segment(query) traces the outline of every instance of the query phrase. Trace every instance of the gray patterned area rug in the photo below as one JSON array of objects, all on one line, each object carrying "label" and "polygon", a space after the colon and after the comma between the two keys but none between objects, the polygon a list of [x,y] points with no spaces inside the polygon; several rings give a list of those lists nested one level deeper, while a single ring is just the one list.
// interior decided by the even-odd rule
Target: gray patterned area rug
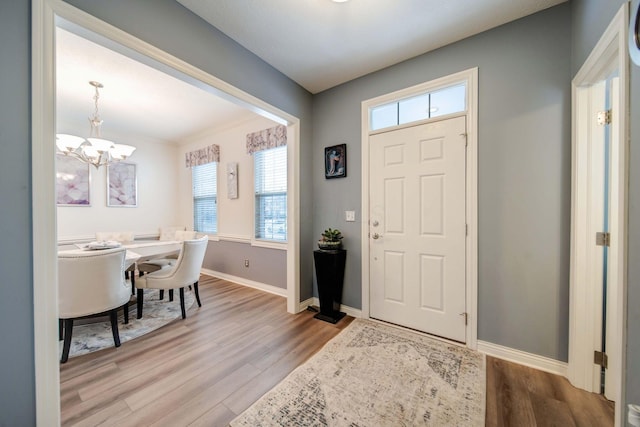
[{"label": "gray patterned area rug", "polygon": [[485,426],[485,388],[486,376],[484,355],[459,346],[449,344],[409,331],[366,320],[356,319],[321,350],[233,421],[230,426],[372,426]]},{"label": "gray patterned area rug", "polygon": [[[150,289],[144,291],[143,319],[136,319],[136,311],[135,304],[129,307],[129,324],[123,324],[123,312],[119,310],[118,326],[121,344],[151,332],[167,324],[175,319],[181,318],[181,313],[178,292],[175,292],[174,302],[169,300],[167,291],[163,300],[159,300],[159,290]],[[69,358],[115,346],[108,316],[104,316],[104,321],[83,324],[74,324]],[[194,292],[185,287],[185,309],[188,310],[193,304],[195,300]],[[59,355],[61,356],[63,343],[59,341]]]}]

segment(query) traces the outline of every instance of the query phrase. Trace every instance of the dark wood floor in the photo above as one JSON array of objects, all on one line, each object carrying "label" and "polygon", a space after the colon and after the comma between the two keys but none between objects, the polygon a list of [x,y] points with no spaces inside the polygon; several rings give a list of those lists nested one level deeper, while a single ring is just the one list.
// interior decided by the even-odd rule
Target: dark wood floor
[{"label": "dark wood floor", "polygon": [[[178,320],[150,334],[114,348],[70,359],[60,368],[62,424],[66,426],[116,425],[121,426],[224,426],[307,359],[352,321],[348,316],[336,325],[313,319],[313,313],[286,314],[286,299],[203,275],[200,286],[203,307],[192,306],[185,320]],[[492,358],[487,358],[487,426],[613,426],[613,407],[599,396],[573,389],[563,378]]]}]

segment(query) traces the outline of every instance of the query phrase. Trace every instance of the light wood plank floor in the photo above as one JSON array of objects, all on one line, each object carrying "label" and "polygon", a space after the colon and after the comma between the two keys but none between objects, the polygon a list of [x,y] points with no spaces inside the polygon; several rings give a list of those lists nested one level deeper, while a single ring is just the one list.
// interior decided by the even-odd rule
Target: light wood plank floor
[{"label": "light wood plank floor", "polygon": [[487,356],[487,401],[486,426],[522,426],[605,427],[614,425],[614,404],[600,395],[577,389],[570,384],[566,378],[495,358]]},{"label": "light wood plank floor", "polygon": [[[148,335],[123,344],[119,349],[112,348],[71,359],[61,367],[61,413],[63,426],[117,425],[122,426],[224,426],[318,350],[353,320],[348,316],[336,325],[314,319],[311,311],[293,315],[286,313],[286,299],[203,275],[200,290],[203,307],[192,306],[185,320],[178,320]],[[487,358],[487,426],[604,426],[613,425],[613,408],[601,397],[573,389],[565,379],[496,359]]]}]

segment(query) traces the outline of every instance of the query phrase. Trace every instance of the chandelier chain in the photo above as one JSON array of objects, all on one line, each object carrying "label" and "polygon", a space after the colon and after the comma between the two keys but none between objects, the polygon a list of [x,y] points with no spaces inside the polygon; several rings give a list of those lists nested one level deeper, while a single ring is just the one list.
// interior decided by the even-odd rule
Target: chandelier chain
[{"label": "chandelier chain", "polygon": [[91,136],[101,137],[101,126],[103,122],[100,117],[99,112],[99,108],[98,103],[100,96],[99,92],[99,88],[104,86],[100,83],[91,81],[90,84],[94,87],[95,91],[95,95],[93,96],[94,104],[94,112],[93,117],[89,118],[91,128],[90,133]]}]

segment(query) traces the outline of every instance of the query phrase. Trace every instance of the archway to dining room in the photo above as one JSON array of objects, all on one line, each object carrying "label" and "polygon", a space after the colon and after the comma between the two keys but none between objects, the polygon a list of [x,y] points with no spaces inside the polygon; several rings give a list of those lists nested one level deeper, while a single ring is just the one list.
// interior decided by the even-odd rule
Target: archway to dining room
[{"label": "archway to dining room", "polygon": [[[34,0],[34,7],[34,60],[33,169],[34,231],[34,283],[36,370],[37,419],[45,420],[59,419],[59,395],[57,309],[57,286],[51,286],[50,277],[57,277],[56,253],[59,236],[71,241],[91,238],[90,228],[72,228],[83,209],[95,209],[98,218],[103,218],[101,226],[112,230],[116,223],[109,223],[114,207],[108,206],[105,183],[106,175],[101,170],[92,184],[94,206],[56,208],[56,194],[52,185],[55,169],[54,136],[60,124],[56,120],[56,89],[53,78],[56,68],[56,47],[52,41],[65,37],[79,37],[85,40],[91,35],[98,41],[112,48],[119,46],[129,56],[148,65],[152,64],[162,72],[213,97],[224,98],[226,102],[251,112],[257,122],[265,124],[272,123],[286,125],[288,138],[287,151],[287,219],[288,241],[278,249],[285,252],[285,288],[280,291],[287,299],[287,311],[296,313],[299,303],[299,240],[297,227],[299,213],[298,198],[299,184],[298,157],[299,123],[298,119],[136,38],[65,3],[46,0]],[[230,231],[226,236],[215,236],[211,240],[218,244],[226,243],[255,245]],[[158,151],[151,148],[154,141],[137,141],[138,149],[145,147],[149,162],[158,161]],[[184,147],[198,145],[197,137],[208,136],[202,132],[191,139]],[[136,211],[120,208],[123,217],[132,217]],[[190,212],[181,212],[173,217],[190,219]],[[141,237],[153,237],[151,230],[144,230]],[[134,227],[144,223],[133,220],[130,224]],[[105,130],[109,116],[104,110]],[[90,113],[90,106],[85,106],[84,115]],[[159,158],[166,163],[169,156],[165,155]],[[150,93],[143,91],[137,96],[144,97]],[[158,210],[157,206],[147,206],[148,210]],[[79,101],[89,105],[91,98]],[[176,155],[174,160],[178,164],[180,155]],[[157,221],[171,221],[165,217]],[[77,83],[87,86],[84,80]]]}]

